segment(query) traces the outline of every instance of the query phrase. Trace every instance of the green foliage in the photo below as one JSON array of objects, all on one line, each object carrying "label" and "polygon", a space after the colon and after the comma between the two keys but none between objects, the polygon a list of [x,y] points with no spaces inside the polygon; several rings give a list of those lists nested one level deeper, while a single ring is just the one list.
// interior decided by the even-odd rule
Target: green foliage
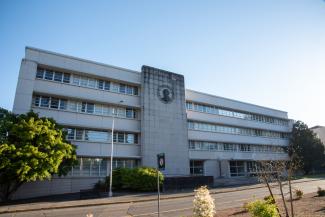
[{"label": "green foliage", "polygon": [[3,200],[8,200],[11,194],[17,190],[23,183],[38,180],[50,179],[53,174],[65,175],[76,161],[76,148],[65,140],[65,137],[61,129],[53,119],[43,118],[39,118],[37,114],[30,112],[25,115],[15,115],[1,108],[0,113],[0,169],[0,198]]},{"label": "green foliage", "polygon": [[295,189],[296,200],[297,198],[298,200],[302,198],[303,194],[303,191],[299,189]]},{"label": "green foliage", "polygon": [[317,192],[318,196],[325,196],[325,190],[319,187],[318,188]]},{"label": "green foliage", "polygon": [[288,151],[289,156],[291,157],[293,161],[302,163],[302,168],[306,174],[307,174],[314,169],[316,170],[324,167],[325,161],[325,152],[324,154],[325,149],[320,139],[316,137],[316,135],[313,131],[309,129],[307,125],[300,121],[294,123]]},{"label": "green foliage", "polygon": [[275,200],[273,199],[271,195],[267,195],[269,196],[266,196],[263,198],[265,202],[266,201],[267,203],[274,204],[275,204]]},{"label": "green foliage", "polygon": [[276,205],[273,202],[272,197],[271,199],[266,201],[260,200],[258,200],[248,203],[245,207],[253,217],[279,217],[279,214],[278,214]]},{"label": "green foliage", "polygon": [[[157,171],[155,168],[143,167],[139,167],[131,169],[124,168],[120,168],[113,170],[113,180],[112,184],[114,189],[120,189],[139,191],[152,191],[157,190]],[[94,187],[97,189],[109,189],[109,175],[103,184],[103,181],[99,181]],[[160,171],[159,174],[160,185],[162,186],[164,177]]]}]

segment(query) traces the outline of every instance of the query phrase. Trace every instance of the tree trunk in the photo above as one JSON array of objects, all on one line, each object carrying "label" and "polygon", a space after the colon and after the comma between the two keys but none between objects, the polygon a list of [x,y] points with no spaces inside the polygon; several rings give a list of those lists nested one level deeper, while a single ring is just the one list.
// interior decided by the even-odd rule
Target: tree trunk
[{"label": "tree trunk", "polygon": [[288,178],[289,190],[290,194],[290,198],[291,212],[291,216],[294,217],[294,213],[293,202],[292,193],[291,182],[291,178],[289,174]]},{"label": "tree trunk", "polygon": [[272,190],[266,177],[263,177],[269,191],[270,195],[272,198],[272,199],[276,206],[277,211],[280,217],[281,217],[281,216],[278,206],[276,205],[276,201],[273,194]]},{"label": "tree trunk", "polygon": [[278,179],[280,178],[277,178],[281,194],[282,199],[286,214],[286,217],[289,217],[288,210],[285,202],[285,198],[283,193],[283,189],[281,180]]},{"label": "tree trunk", "polygon": [[6,184],[2,184],[0,192],[0,198],[2,202],[6,202],[10,201],[13,193],[17,191],[19,187],[23,184],[23,182],[19,182],[13,181],[13,182]]}]

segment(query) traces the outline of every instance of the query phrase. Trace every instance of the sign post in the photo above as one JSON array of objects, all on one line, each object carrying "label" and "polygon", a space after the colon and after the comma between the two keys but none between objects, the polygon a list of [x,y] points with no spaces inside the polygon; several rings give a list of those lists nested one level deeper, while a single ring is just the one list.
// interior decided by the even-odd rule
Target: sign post
[{"label": "sign post", "polygon": [[161,171],[165,170],[165,154],[163,153],[159,153],[161,154],[157,154],[157,183],[158,200],[158,217],[160,217],[160,188],[159,171]]}]

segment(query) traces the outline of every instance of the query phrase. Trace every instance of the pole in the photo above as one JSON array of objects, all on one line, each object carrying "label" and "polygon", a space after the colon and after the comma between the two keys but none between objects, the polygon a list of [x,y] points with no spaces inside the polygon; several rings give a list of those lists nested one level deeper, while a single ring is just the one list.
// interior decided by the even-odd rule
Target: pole
[{"label": "pole", "polygon": [[112,189],[112,177],[113,173],[112,175],[113,165],[113,153],[114,147],[113,149],[114,143],[114,120],[115,114],[115,110],[113,107],[112,116],[113,116],[112,121],[111,139],[111,148],[110,165],[110,178],[109,195],[107,196],[111,197],[113,196]]},{"label": "pole", "polygon": [[158,196],[158,217],[160,217],[160,190],[159,175],[159,170],[157,167],[157,182]]}]

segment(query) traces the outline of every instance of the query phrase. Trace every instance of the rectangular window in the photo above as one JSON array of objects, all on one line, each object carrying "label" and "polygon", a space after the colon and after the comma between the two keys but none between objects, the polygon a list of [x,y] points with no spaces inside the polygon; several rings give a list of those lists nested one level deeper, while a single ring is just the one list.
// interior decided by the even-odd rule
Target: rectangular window
[{"label": "rectangular window", "polygon": [[118,142],[121,143],[125,143],[124,138],[124,133],[118,133]]},{"label": "rectangular window", "polygon": [[88,78],[86,77],[81,77],[80,82],[80,86],[87,87],[88,85]]},{"label": "rectangular window", "polygon": [[85,140],[101,142],[106,142],[108,141],[108,137],[110,135],[106,132],[100,131],[86,130],[85,133]]},{"label": "rectangular window", "polygon": [[102,113],[102,105],[100,105],[96,104],[95,106],[94,113],[98,115],[102,115],[103,111]]},{"label": "rectangular window", "polygon": [[62,110],[66,110],[67,108],[67,100],[63,99],[60,99],[60,104],[59,108]]},{"label": "rectangular window", "polygon": [[104,86],[104,81],[102,80],[98,80],[97,83],[97,88],[102,90]]},{"label": "rectangular window", "polygon": [[133,95],[138,95],[138,87],[133,87]]},{"label": "rectangular window", "polygon": [[112,82],[111,85],[111,89],[110,90],[114,92],[119,92],[119,84],[117,83]]},{"label": "rectangular window", "polygon": [[74,140],[75,138],[75,129],[71,128],[68,128],[67,131],[67,139],[70,140]]},{"label": "rectangular window", "polygon": [[109,81],[105,81],[104,86],[104,90],[105,90],[109,91],[110,89],[110,82]]},{"label": "rectangular window", "polygon": [[73,111],[77,111],[77,102],[75,101],[70,101],[69,99],[68,106],[68,110]]},{"label": "rectangular window", "polygon": [[79,86],[80,78],[80,76],[74,75],[73,76],[73,84]]},{"label": "rectangular window", "polygon": [[70,74],[66,73],[64,73],[63,80],[64,83],[70,83]]},{"label": "rectangular window", "polygon": [[40,96],[35,96],[33,99],[33,105],[39,107],[40,103]]},{"label": "rectangular window", "polygon": [[86,102],[82,102],[81,111],[82,112],[86,112],[86,107],[87,103]]},{"label": "rectangular window", "polygon": [[63,73],[61,72],[55,72],[54,77],[54,81],[61,82],[62,82],[63,77]]},{"label": "rectangular window", "polygon": [[45,72],[45,79],[48,80],[53,80],[53,75],[54,75],[53,71],[47,70]]},{"label": "rectangular window", "polygon": [[43,107],[49,107],[50,98],[48,97],[43,97],[42,95],[41,99],[41,103],[40,106]]},{"label": "rectangular window", "polygon": [[94,79],[89,79],[88,82],[88,86],[92,88],[95,88],[96,86],[96,80]]},{"label": "rectangular window", "polygon": [[133,87],[129,86],[127,86],[126,89],[126,93],[130,95],[133,95]]},{"label": "rectangular window", "polygon": [[44,69],[39,68],[37,69],[36,78],[38,78],[43,79],[44,73]]},{"label": "rectangular window", "polygon": [[204,161],[194,160],[190,160],[190,174],[193,175],[204,175]]},{"label": "rectangular window", "polygon": [[244,161],[229,161],[230,167],[230,175],[233,176],[245,176],[245,168]]},{"label": "rectangular window", "polygon": [[119,92],[122,93],[126,93],[126,85],[122,84],[120,84],[119,87]]},{"label": "rectangular window", "polygon": [[126,143],[133,144],[135,143],[134,134],[127,134],[127,139]]},{"label": "rectangular window", "polygon": [[94,104],[92,103],[87,103],[87,113],[92,113],[90,114],[94,113]]},{"label": "rectangular window", "polygon": [[84,130],[80,129],[76,129],[76,140],[83,140],[83,134]]},{"label": "rectangular window", "polygon": [[57,98],[53,98],[52,96],[51,101],[50,109],[51,108],[58,109],[59,107],[59,99]]},{"label": "rectangular window", "polygon": [[129,108],[126,108],[126,117],[129,118],[135,118],[135,117],[133,109]]},{"label": "rectangular window", "polygon": [[107,106],[103,106],[103,115],[107,116],[111,116],[112,114],[112,108],[111,108]]}]

